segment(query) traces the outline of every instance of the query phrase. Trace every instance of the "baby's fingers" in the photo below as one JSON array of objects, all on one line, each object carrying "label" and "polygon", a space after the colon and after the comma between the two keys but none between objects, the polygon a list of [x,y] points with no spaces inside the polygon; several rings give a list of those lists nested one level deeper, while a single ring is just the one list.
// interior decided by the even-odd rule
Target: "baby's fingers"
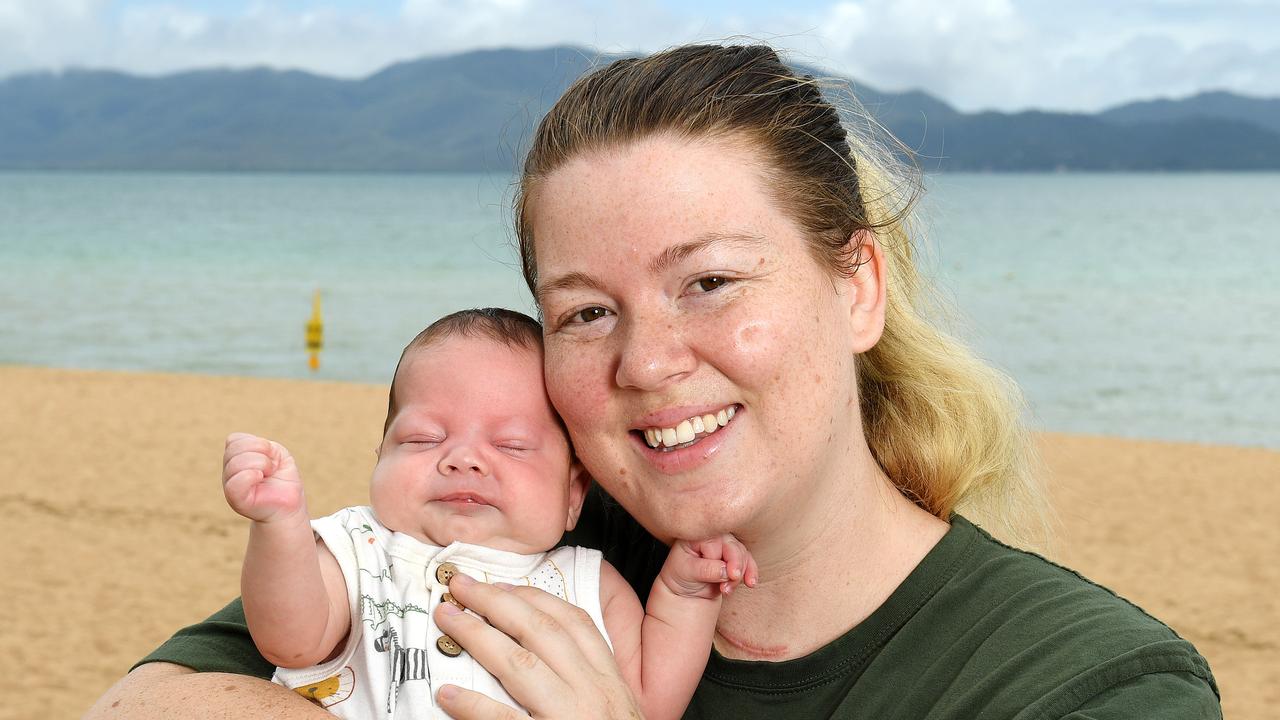
[{"label": "baby's fingers", "polygon": [[703,558],[691,562],[689,569],[691,578],[701,583],[718,584],[729,580],[729,575],[726,565],[722,560]]},{"label": "baby's fingers", "polygon": [[727,579],[736,583],[743,578],[747,563],[751,556],[743,544],[731,535],[726,535],[722,540],[722,557],[727,569]]},{"label": "baby's fingers", "polygon": [[240,512],[248,507],[255,495],[255,488],[263,482],[263,475],[260,470],[246,469],[227,479],[224,483],[224,495],[233,508]]},{"label": "baby's fingers", "polygon": [[227,459],[224,466],[223,478],[226,483],[230,483],[237,478],[242,482],[246,481],[244,473],[249,472],[251,477],[256,473],[256,480],[260,480],[264,477],[269,476],[274,472],[276,463],[273,458],[264,453],[248,451],[236,454]]},{"label": "baby's fingers", "polygon": [[260,452],[267,455],[270,451],[271,441],[265,438],[246,433],[237,432],[229,434],[225,442],[224,457],[224,462],[237,454],[250,451]]}]

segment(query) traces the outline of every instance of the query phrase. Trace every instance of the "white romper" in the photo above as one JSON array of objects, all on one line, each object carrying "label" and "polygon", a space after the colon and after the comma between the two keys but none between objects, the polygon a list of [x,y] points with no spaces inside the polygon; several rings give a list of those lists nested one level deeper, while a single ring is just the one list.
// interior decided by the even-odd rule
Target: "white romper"
[{"label": "white romper", "polygon": [[352,621],[349,635],[338,656],[326,663],[301,669],[277,668],[273,680],[300,693],[342,718],[448,718],[434,703],[435,692],[445,683],[472,689],[519,709],[498,682],[436,626],[432,614],[447,590],[449,572],[462,572],[480,581],[536,586],[587,611],[607,640],[599,601],[600,551],[577,547],[563,547],[544,553],[525,555],[457,542],[442,548],[382,527],[369,507],[351,507],[312,522],[313,529],[338,561],[346,581]]}]

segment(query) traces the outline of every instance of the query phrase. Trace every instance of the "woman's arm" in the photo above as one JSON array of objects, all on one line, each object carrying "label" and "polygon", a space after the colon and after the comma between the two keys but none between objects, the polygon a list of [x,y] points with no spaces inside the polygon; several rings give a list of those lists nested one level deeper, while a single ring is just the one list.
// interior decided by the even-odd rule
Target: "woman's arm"
[{"label": "woman's arm", "polygon": [[157,662],[139,666],[112,686],[84,716],[84,720],[128,719],[133,720],[171,720],[215,718],[254,720],[267,717],[283,720],[319,720],[332,717],[329,713],[289,689],[255,677],[224,673],[199,673],[180,665]]}]

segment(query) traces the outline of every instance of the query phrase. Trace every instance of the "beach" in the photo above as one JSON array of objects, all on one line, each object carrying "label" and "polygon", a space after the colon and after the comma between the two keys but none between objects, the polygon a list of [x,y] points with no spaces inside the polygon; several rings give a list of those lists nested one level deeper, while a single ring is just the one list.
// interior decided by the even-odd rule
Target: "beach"
[{"label": "beach", "polygon": [[[137,660],[179,628],[202,619],[236,595],[247,523],[225,505],[220,487],[220,463],[225,436],[236,429],[269,436],[290,447],[307,482],[309,510],[316,516],[364,501],[386,405],[386,386],[316,381],[0,366],[0,502],[15,514],[0,533],[10,550],[3,579],[6,625],[0,649],[26,689],[0,707],[0,718],[77,717]],[[1164,620],[1208,657],[1222,691],[1225,716],[1239,720],[1263,720],[1280,704],[1274,669],[1280,667],[1280,567],[1274,562],[1280,536],[1273,509],[1280,501],[1280,452],[1272,450],[1044,433],[1038,438],[1057,515],[1057,536],[1046,553]]]}]

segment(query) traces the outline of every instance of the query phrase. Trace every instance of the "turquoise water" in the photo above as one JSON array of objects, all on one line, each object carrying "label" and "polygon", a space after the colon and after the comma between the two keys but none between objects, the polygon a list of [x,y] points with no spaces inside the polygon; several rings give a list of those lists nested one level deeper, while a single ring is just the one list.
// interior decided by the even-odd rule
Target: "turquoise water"
[{"label": "turquoise water", "polygon": [[[510,179],[485,175],[95,174],[0,173],[0,363],[295,377],[309,377],[301,337],[315,288],[323,290],[326,345],[318,378],[386,382],[404,343],[433,318],[462,306],[501,305],[529,311],[509,228]],[[1034,425],[1044,429],[1276,447],[1280,444],[1280,174],[1107,175],[948,175],[932,177],[922,208],[933,253],[926,264],[963,313],[957,331],[1022,384],[1031,402]]]}]

